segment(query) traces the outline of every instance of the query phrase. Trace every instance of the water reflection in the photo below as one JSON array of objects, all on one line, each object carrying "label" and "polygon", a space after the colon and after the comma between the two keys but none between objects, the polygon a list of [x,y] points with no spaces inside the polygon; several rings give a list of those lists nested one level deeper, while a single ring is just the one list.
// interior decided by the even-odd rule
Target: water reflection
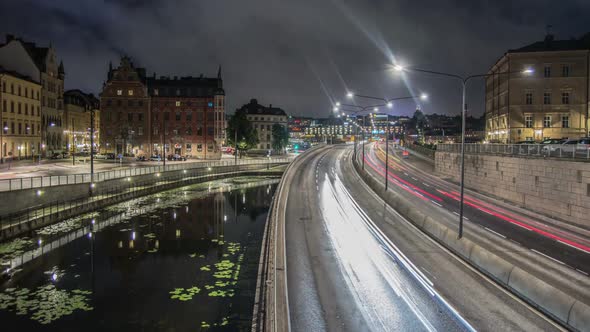
[{"label": "water reflection", "polygon": [[[159,330],[191,330],[206,328],[234,330],[247,329],[250,323],[257,264],[262,232],[267,211],[277,180],[233,179],[186,187],[130,201],[75,220],[70,220],[48,232],[40,232],[29,239],[19,239],[11,244],[13,251],[1,249],[3,263],[10,272],[10,279],[3,283],[0,294],[0,320],[11,326],[17,324],[25,330]],[[59,305],[48,301],[49,297],[61,301]],[[53,309],[48,311],[50,302]]]}]

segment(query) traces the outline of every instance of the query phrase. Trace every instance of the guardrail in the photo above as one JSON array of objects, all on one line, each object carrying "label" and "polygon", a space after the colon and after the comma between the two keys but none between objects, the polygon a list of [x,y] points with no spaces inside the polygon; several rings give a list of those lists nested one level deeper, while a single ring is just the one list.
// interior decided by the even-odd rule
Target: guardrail
[{"label": "guardrail", "polygon": [[[236,165],[235,160],[228,161],[192,162],[162,166],[150,166],[98,172],[94,173],[94,183],[98,182],[129,177],[142,175],[146,175],[170,171],[187,170],[199,168],[203,168],[223,166],[232,166]],[[63,185],[87,183],[92,183],[91,173],[84,173],[82,174],[59,175],[51,176],[21,177],[17,178],[0,180],[0,192],[3,192],[26,189],[31,189]],[[292,161],[293,157],[284,158],[258,159],[238,160],[237,165],[267,164],[269,163],[287,163]]]},{"label": "guardrail", "polygon": [[[569,145],[557,144],[491,144],[465,143],[465,154],[495,154],[522,157],[528,156],[545,158],[546,157],[579,160],[590,160],[590,146],[586,144],[573,144]],[[444,152],[461,153],[461,144],[437,144],[437,151]]]}]

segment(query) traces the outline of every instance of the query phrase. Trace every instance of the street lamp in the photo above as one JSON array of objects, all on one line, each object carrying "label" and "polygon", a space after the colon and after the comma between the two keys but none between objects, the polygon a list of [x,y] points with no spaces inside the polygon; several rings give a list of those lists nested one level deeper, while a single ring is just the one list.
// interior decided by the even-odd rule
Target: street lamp
[{"label": "street lamp", "polygon": [[534,73],[533,68],[526,68],[520,71],[515,71],[487,74],[478,74],[466,76],[451,73],[441,72],[415,68],[410,68],[404,67],[398,64],[394,64],[393,69],[398,72],[418,72],[447,77],[459,80],[461,82],[462,92],[462,104],[461,117],[462,121],[461,132],[461,152],[460,183],[460,206],[458,239],[462,238],[463,230],[464,195],[464,171],[465,125],[465,116],[467,108],[466,101],[466,85],[471,79],[478,78],[487,77],[495,75],[500,75],[520,73],[527,75]]}]

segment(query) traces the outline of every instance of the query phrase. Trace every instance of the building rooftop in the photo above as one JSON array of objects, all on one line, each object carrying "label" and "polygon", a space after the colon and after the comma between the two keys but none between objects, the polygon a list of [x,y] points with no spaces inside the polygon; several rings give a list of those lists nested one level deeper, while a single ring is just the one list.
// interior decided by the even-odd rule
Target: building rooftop
[{"label": "building rooftop", "polygon": [[224,94],[221,78],[207,78],[202,76],[198,77],[189,76],[185,77],[169,77],[161,76],[159,79],[154,76],[147,78],[148,92],[150,96],[163,97],[210,97],[219,94]]},{"label": "building rooftop", "polygon": [[17,78],[25,80],[34,83],[39,84],[41,83],[37,82],[30,77],[19,73],[15,71],[8,70],[0,66],[0,74],[7,74]]},{"label": "building rooftop", "polygon": [[590,50],[590,32],[584,35],[578,39],[573,38],[568,40],[555,40],[553,35],[548,34],[543,41],[538,41],[533,43],[517,49],[509,50],[508,53],[517,53],[538,52],[559,51],[582,50]]},{"label": "building rooftop", "polygon": [[273,107],[272,104],[267,107],[259,104],[256,99],[251,99],[249,103],[242,106],[238,111],[244,111],[248,114],[273,115],[278,115],[287,116],[286,112],[280,108]]},{"label": "building rooftop", "polygon": [[99,101],[93,94],[89,94],[85,93],[78,89],[74,89],[72,90],[68,90],[64,92],[64,104],[73,104],[86,107],[90,107],[94,109],[99,109]]}]

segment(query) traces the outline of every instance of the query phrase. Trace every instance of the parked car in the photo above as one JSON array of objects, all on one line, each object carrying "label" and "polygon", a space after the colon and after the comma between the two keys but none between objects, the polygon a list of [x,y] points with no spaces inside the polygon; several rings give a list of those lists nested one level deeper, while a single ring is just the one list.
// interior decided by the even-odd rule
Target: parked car
[{"label": "parked car", "polygon": [[63,154],[59,153],[53,153],[50,157],[50,159],[60,159],[64,158]]},{"label": "parked car", "polygon": [[158,155],[153,155],[148,159],[151,161],[161,161],[161,157]]},{"label": "parked car", "polygon": [[546,139],[540,142],[540,144],[544,145],[549,144],[560,144],[566,141],[565,139],[561,139],[549,138],[551,139]]},{"label": "parked car", "polygon": [[167,159],[171,161],[186,161],[186,157],[182,156],[178,154],[173,154],[175,155],[168,155]]},{"label": "parked car", "polygon": [[543,147],[542,152],[550,156],[562,156],[569,153],[571,155],[576,151],[576,147],[579,141],[575,139],[569,139],[559,144],[548,144]]},{"label": "parked car", "polygon": [[136,157],[136,161],[146,161],[148,160],[145,155],[141,155],[143,156],[138,156]]},{"label": "parked car", "polygon": [[111,160],[116,158],[116,157],[115,153],[108,153],[106,154],[107,158],[105,159],[111,159]]},{"label": "parked car", "polygon": [[105,160],[107,159],[107,155],[105,154],[101,154],[97,153],[94,155],[94,159],[99,160]]}]

